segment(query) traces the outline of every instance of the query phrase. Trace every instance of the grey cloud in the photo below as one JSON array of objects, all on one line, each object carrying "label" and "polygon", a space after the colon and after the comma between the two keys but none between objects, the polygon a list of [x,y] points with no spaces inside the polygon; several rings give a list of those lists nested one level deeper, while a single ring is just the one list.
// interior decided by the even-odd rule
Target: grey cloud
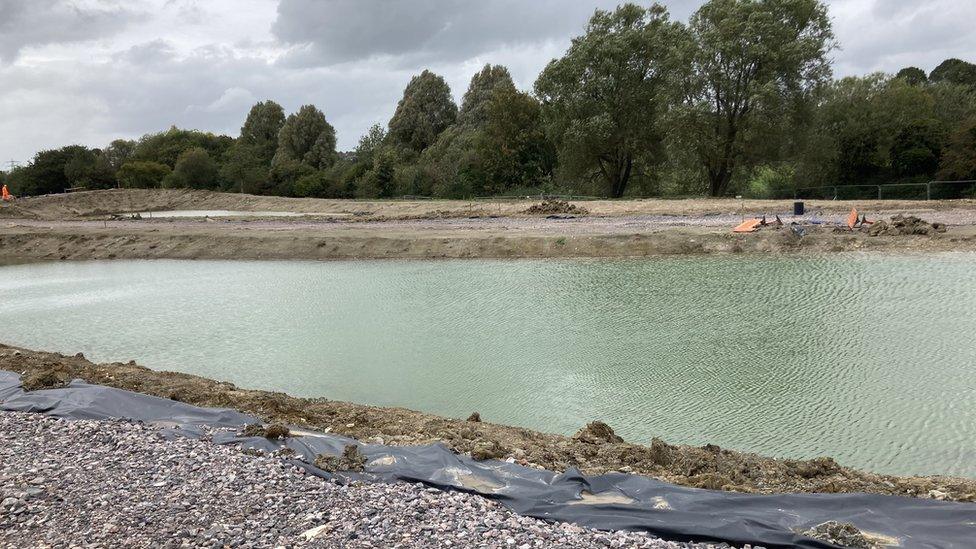
[{"label": "grey cloud", "polygon": [[0,0],[0,62],[9,63],[16,59],[24,48],[52,44],[80,42],[108,37],[124,29],[127,25],[145,18],[146,14],[114,1],[102,0],[94,4],[90,2],[83,5],[71,0]]},{"label": "grey cloud", "polygon": [[[574,0],[498,0],[493,2],[461,0],[416,0],[408,2],[392,2],[381,0],[281,0],[272,30],[280,41],[294,47],[287,63],[302,66],[322,66],[386,56],[412,62],[464,60],[481,53],[506,46],[532,44],[554,39],[567,40],[571,36],[581,33],[588,19],[597,8],[612,9],[620,2],[616,0],[596,0],[589,2]],[[684,0],[668,3],[678,17],[685,17],[695,1]]]}]

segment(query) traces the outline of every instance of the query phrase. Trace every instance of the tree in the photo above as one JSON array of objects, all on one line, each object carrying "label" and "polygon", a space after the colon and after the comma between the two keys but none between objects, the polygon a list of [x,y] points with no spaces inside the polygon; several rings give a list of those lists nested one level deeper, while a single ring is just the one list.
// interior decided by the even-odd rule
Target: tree
[{"label": "tree", "polygon": [[937,120],[930,119],[918,119],[902,127],[897,133],[889,150],[891,170],[898,177],[913,177],[918,176],[933,177],[938,169],[944,137]]},{"label": "tree", "polygon": [[689,129],[699,161],[706,173],[710,196],[721,196],[726,193],[744,155],[743,145],[754,122],[767,110],[772,110],[792,97],[806,93],[827,81],[831,72],[827,55],[833,47],[833,35],[826,7],[818,0],[710,0],[692,15],[689,24],[691,39],[684,43],[690,69],[685,86],[685,110],[681,125]]},{"label": "tree", "polygon": [[496,90],[502,89],[514,92],[516,88],[507,68],[503,66],[486,64],[483,69],[474,75],[462,100],[462,104],[458,114],[458,123],[465,125],[480,125],[487,122],[486,108]]},{"label": "tree", "polygon": [[218,186],[218,169],[217,165],[204,148],[197,147],[187,150],[181,154],[172,173],[164,182],[164,186],[179,188],[212,189]]},{"label": "tree", "polygon": [[186,151],[195,148],[203,148],[212,159],[221,160],[234,142],[232,137],[193,130],[180,129],[175,126],[166,131],[154,134],[148,134],[140,139],[130,159],[158,162],[174,168],[180,155]]},{"label": "tree", "polygon": [[937,177],[942,180],[955,181],[976,180],[976,118],[972,118],[967,121],[951,135],[941,161]]},{"label": "tree", "polygon": [[540,98],[548,134],[557,147],[559,161],[571,174],[602,178],[608,194],[613,197],[623,196],[635,165],[642,155],[649,157],[648,164],[659,161],[662,137],[659,119],[668,105],[660,98],[666,95],[667,76],[675,70],[674,46],[679,40],[681,25],[670,21],[666,9],[656,4],[648,9],[626,3],[612,12],[598,10],[590,20],[584,35],[573,39],[571,46],[563,57],[549,63],[535,84],[536,95]]},{"label": "tree", "polygon": [[387,136],[386,130],[379,124],[374,124],[360,139],[357,147],[355,151],[357,161],[371,165],[376,151],[381,147]]},{"label": "tree", "polygon": [[110,145],[102,150],[102,154],[110,167],[113,171],[117,171],[127,162],[134,152],[137,144],[132,140],[116,139],[111,142]]},{"label": "tree", "polygon": [[259,161],[269,164],[278,148],[278,135],[286,121],[283,108],[274,101],[268,100],[256,104],[252,107],[241,129],[238,142],[246,147],[256,155]]},{"label": "tree", "polygon": [[896,78],[900,78],[903,79],[912,85],[923,85],[927,83],[928,79],[925,72],[921,69],[916,67],[907,67],[902,69],[897,73]]},{"label": "tree", "polygon": [[88,189],[103,189],[115,187],[116,183],[114,171],[100,150],[96,149],[88,149],[83,147],[75,150],[66,163],[64,169],[65,175],[71,187],[84,187]]},{"label": "tree", "polygon": [[162,185],[162,181],[171,173],[171,169],[166,165],[158,162],[133,160],[127,162],[121,166],[117,173],[117,177],[121,186],[125,188],[158,188]]},{"label": "tree", "polygon": [[506,86],[496,87],[485,107],[485,127],[478,137],[475,145],[484,180],[479,182],[477,193],[498,194],[519,186],[530,187],[538,186],[551,173],[556,156],[546,137],[542,119],[541,103],[529,95]]},{"label": "tree", "polygon": [[951,58],[944,61],[930,73],[929,80],[933,82],[946,82],[965,85],[972,87],[976,87],[976,65],[956,58]]},{"label": "tree", "polygon": [[303,105],[298,112],[288,116],[278,135],[278,147],[271,164],[282,164],[291,161],[298,162],[314,169],[323,169],[332,166],[336,160],[336,137],[335,130],[332,125],[328,123],[323,113],[313,105]]},{"label": "tree", "polygon": [[428,70],[424,70],[421,74],[413,77],[406,87],[402,98],[399,102],[395,112],[389,123],[389,138],[393,144],[420,152],[433,144],[441,133],[456,121],[458,109],[451,96],[451,91],[444,79]]}]

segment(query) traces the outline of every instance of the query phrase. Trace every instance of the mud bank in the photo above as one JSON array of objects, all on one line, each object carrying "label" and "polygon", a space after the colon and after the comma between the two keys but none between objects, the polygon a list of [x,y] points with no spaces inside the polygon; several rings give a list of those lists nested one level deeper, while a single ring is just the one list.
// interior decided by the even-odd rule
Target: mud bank
[{"label": "mud bank", "polygon": [[690,227],[671,227],[636,233],[563,233],[557,228],[547,232],[498,229],[432,229],[423,227],[365,228],[299,226],[279,228],[246,227],[199,224],[121,224],[113,226],[71,225],[39,226],[11,224],[0,227],[0,262],[10,263],[31,261],[121,259],[243,259],[288,260],[492,258],[634,257],[695,254],[774,253],[823,253],[853,251],[976,251],[976,231],[963,232],[956,230],[932,236],[897,236],[871,237],[864,233],[834,232],[828,229],[809,230],[801,239],[787,229],[742,235],[712,228]]},{"label": "mud bank", "polygon": [[622,471],[650,476],[679,485],[755,493],[812,492],[841,493],[858,492],[976,502],[976,480],[945,477],[902,477],[875,474],[847,468],[826,457],[806,461],[771,458],[723,449],[712,445],[697,447],[673,445],[657,439],[649,446],[626,443],[601,424],[591,424],[572,437],[544,433],[482,421],[451,419],[404,409],[375,407],[327,400],[297,398],[281,393],[241,389],[231,384],[185,374],[152,371],[133,362],[96,364],[80,356],[69,357],[60,354],[31,351],[0,344],[0,368],[22,374],[25,386],[34,389],[63,385],[72,378],[203,406],[234,408],[272,422],[292,424],[392,445],[415,445],[441,441],[457,453],[469,453],[484,458],[511,458],[520,464],[558,471],[574,466],[589,474]]}]

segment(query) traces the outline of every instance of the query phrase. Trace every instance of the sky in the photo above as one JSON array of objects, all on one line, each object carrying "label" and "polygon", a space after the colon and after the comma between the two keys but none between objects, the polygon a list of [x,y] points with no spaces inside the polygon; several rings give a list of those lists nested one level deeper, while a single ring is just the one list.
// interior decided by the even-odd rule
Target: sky
[{"label": "sky", "polygon": [[[519,87],[528,90],[546,63],[562,54],[596,8],[613,9],[618,0],[0,0],[0,161],[28,162],[37,151],[72,144],[100,147],[119,137],[132,139],[173,125],[236,136],[250,107],[259,100],[274,99],[290,113],[309,102],[319,107],[337,130],[339,150],[351,150],[369,125],[387,123],[410,77],[427,68],[444,76],[459,101],[472,75],[486,63],[507,65]],[[976,1],[964,0],[827,0],[840,48],[832,53],[836,77],[917,66],[929,71],[949,56],[976,61]],[[685,20],[701,4],[700,0],[663,1],[675,19]]]}]

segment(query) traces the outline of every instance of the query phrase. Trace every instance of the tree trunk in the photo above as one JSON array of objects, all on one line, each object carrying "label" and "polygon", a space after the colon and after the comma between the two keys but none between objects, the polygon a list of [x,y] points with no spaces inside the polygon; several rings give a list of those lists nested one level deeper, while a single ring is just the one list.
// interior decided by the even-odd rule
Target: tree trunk
[{"label": "tree trunk", "polygon": [[726,193],[731,182],[731,171],[725,168],[722,168],[718,170],[708,170],[709,186],[709,193],[711,197],[721,197]]},{"label": "tree trunk", "polygon": [[621,198],[625,191],[632,172],[633,160],[631,153],[621,153],[611,162],[607,164],[600,162],[600,168],[603,175],[609,186],[611,198]]}]

